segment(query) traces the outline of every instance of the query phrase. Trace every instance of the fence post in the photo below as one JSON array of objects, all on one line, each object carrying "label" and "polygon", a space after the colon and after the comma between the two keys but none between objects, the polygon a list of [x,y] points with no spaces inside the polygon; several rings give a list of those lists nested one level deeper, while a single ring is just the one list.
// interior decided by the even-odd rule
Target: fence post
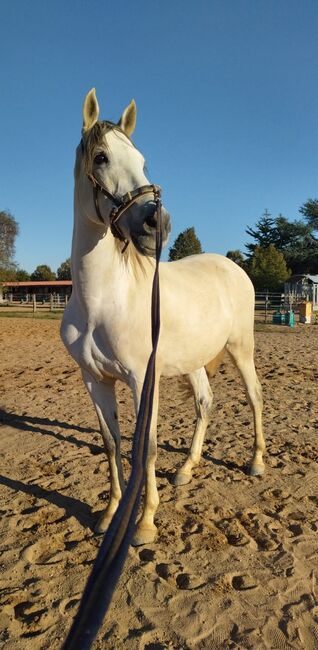
[{"label": "fence post", "polygon": [[54,304],[53,295],[54,294],[50,293],[50,311],[53,311],[54,307]]},{"label": "fence post", "polygon": [[36,309],[36,295],[35,292],[32,296],[33,306],[33,313],[35,313]]},{"label": "fence post", "polygon": [[269,300],[268,295],[268,290],[266,291],[265,300],[265,323],[267,323],[267,319],[268,305]]},{"label": "fence post", "polygon": [[65,294],[65,309],[67,307],[68,301],[68,296],[69,295]]}]

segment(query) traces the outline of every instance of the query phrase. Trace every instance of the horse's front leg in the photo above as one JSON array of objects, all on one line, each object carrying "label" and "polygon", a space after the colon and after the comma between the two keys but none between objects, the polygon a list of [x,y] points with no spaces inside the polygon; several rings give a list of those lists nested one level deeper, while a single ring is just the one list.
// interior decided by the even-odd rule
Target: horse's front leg
[{"label": "horse's front leg", "polygon": [[[155,466],[157,455],[157,422],[158,410],[159,388],[159,378],[157,376],[154,391],[152,416],[149,437],[149,441],[145,482],[145,491],[143,509],[141,516],[138,521],[132,544],[135,546],[152,543],[157,535],[157,528],[154,523],[154,517],[159,504],[159,498],[156,483]],[[140,402],[141,388],[139,384],[133,387],[136,415],[137,416]]]},{"label": "horse's front leg", "polygon": [[108,506],[101,516],[95,528],[96,532],[103,533],[108,527],[124,491],[125,487],[121,461],[120,446],[120,432],[118,423],[117,406],[115,392],[115,381],[110,379],[106,382],[96,382],[90,375],[84,371],[83,376],[84,382],[92,399],[98,418],[108,460],[109,465],[110,483],[110,494]]}]

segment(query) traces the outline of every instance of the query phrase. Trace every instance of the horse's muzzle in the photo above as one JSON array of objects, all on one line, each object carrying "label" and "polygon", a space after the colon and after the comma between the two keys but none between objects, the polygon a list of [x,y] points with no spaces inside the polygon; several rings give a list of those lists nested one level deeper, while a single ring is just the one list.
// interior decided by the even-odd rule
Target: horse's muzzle
[{"label": "horse's muzzle", "polygon": [[[157,226],[158,214],[156,204],[153,202],[148,202],[144,207],[144,215],[143,230],[145,234],[155,237],[155,233]],[[167,240],[169,234],[171,230],[170,216],[166,209],[162,205],[160,213],[161,223],[160,225],[162,230],[163,241]]]},{"label": "horse's muzzle", "polygon": [[151,201],[143,206],[141,227],[139,232],[132,233],[132,240],[137,250],[144,255],[153,256],[155,255],[156,245],[156,232],[158,217],[160,220],[159,226],[161,229],[163,247],[167,242],[171,227],[170,216],[166,209],[162,206],[158,214],[156,203]]}]

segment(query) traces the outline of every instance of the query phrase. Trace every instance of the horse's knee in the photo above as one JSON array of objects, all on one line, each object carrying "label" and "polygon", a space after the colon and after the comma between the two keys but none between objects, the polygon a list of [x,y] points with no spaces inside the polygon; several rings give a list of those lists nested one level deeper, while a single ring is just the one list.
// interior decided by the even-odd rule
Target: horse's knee
[{"label": "horse's knee", "polygon": [[208,417],[210,413],[212,405],[212,392],[211,395],[207,395],[201,396],[199,400],[198,399],[196,403],[197,411],[199,415],[202,419],[208,419]]}]

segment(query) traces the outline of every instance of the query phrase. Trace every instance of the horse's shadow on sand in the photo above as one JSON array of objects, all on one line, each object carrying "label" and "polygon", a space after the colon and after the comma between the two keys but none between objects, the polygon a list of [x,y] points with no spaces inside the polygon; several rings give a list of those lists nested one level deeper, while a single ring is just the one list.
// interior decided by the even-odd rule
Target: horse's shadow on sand
[{"label": "horse's shadow on sand", "polygon": [[[87,447],[92,454],[96,455],[104,453],[104,448],[76,437],[67,431],[76,429],[80,433],[96,434],[98,431],[92,428],[79,426],[55,419],[30,416],[26,414],[20,415],[0,409],[0,423],[5,424],[22,432],[28,432],[52,437],[59,441],[72,444],[79,448]],[[19,480],[13,479],[7,476],[0,475],[0,485],[3,485],[15,491],[19,491],[39,499],[45,499],[47,502],[64,509],[66,517],[74,516],[83,527],[93,530],[96,523],[96,514],[92,514],[90,506],[82,501],[78,499],[64,495],[55,490],[49,490],[32,483],[25,483]],[[52,427],[58,427],[65,430],[65,434],[53,430]]]},{"label": "horse's shadow on sand", "polygon": [[[202,455],[202,459],[215,466],[222,467],[229,471],[239,472],[244,474],[248,474],[248,467],[244,465],[239,465],[233,461],[229,461],[225,459],[220,459],[215,457],[208,451],[203,451]],[[158,444],[158,448],[162,449],[165,451],[179,454],[183,454],[184,461],[188,454],[189,450],[188,446],[175,446],[169,441],[164,441],[159,443]],[[163,478],[165,475],[172,483],[176,472],[167,472],[166,474],[157,470],[156,473],[157,476]]]},{"label": "horse's shadow on sand", "polygon": [[65,518],[75,517],[84,528],[90,528],[93,532],[96,522],[96,515],[92,514],[91,509],[88,504],[86,504],[80,500],[75,498],[63,495],[55,490],[48,490],[35,484],[24,483],[20,481],[0,474],[0,484],[11,489],[15,492],[21,492],[39,499],[44,499],[49,503],[61,508],[65,511]]},{"label": "horse's shadow on sand", "polygon": [[88,447],[90,451],[94,456],[104,452],[104,447],[96,445],[85,440],[80,439],[71,434],[62,435],[62,433],[43,427],[57,427],[66,430],[76,430],[80,433],[88,433],[93,434],[100,433],[96,429],[80,426],[66,422],[53,419],[30,416],[26,414],[22,415],[18,415],[14,413],[10,413],[4,410],[0,409],[0,423],[6,424],[19,430],[53,437],[60,441],[73,444],[79,448]]},{"label": "horse's shadow on sand", "polygon": [[[52,437],[60,441],[73,444],[80,448],[87,447],[93,455],[104,453],[104,448],[76,437],[72,434],[58,432],[45,427],[58,427],[67,431],[76,429],[80,433],[98,433],[96,429],[76,425],[55,419],[30,416],[26,414],[19,415],[0,409],[0,422],[18,430]],[[93,530],[96,523],[96,514],[93,514],[89,505],[78,499],[64,495],[54,490],[48,490],[32,483],[25,483],[0,474],[0,484],[5,486],[15,491],[19,491],[37,498],[44,499],[48,502],[65,510],[65,517],[74,516],[83,527]],[[203,459],[216,466],[221,466],[230,471],[246,473],[246,468],[232,461],[228,461],[215,458],[210,452],[203,452]],[[181,454],[186,457],[189,449],[185,446],[175,446],[167,441],[162,441],[158,445],[163,451]],[[158,478],[166,478],[169,482],[173,482],[175,472],[164,471],[157,469],[156,474]]]}]

